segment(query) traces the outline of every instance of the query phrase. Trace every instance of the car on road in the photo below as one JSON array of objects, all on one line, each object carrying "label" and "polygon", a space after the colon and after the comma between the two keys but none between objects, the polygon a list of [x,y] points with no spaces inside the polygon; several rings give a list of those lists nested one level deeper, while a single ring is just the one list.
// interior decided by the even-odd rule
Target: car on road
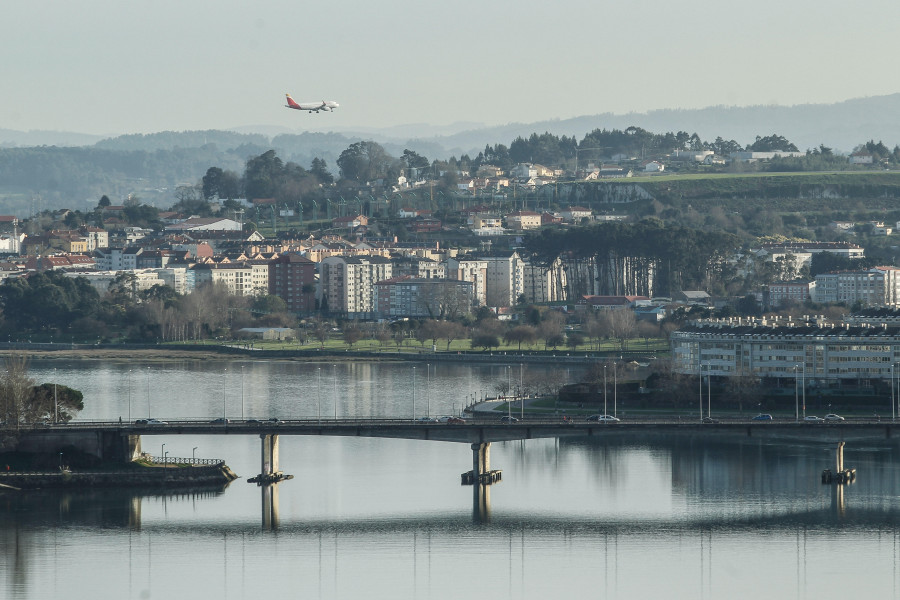
[{"label": "car on road", "polygon": [[147,425],[152,426],[163,425],[167,425],[168,423],[164,421],[153,418],[148,419],[138,419],[135,421],[135,425]]},{"label": "car on road", "polygon": [[518,418],[510,416],[502,416],[500,419],[500,423],[508,424],[512,423],[516,423],[520,420]]},{"label": "car on road", "polygon": [[824,422],[825,419],[812,415],[810,415],[803,418],[804,423],[805,422]]},{"label": "car on road", "polygon": [[751,418],[751,420],[756,421],[769,421],[773,420],[773,418],[771,414],[760,414]]},{"label": "car on road", "polygon": [[846,420],[842,416],[835,414],[827,414],[824,418],[825,421],[842,421]]},{"label": "car on road", "polygon": [[717,420],[712,418],[707,416],[708,417],[703,417],[702,422],[702,423],[707,424],[717,424],[720,422]]},{"label": "car on road", "polygon": [[284,422],[277,418],[268,418],[264,423],[266,424],[273,425],[279,425],[283,423]]},{"label": "car on road", "polygon": [[417,419],[417,422],[424,423],[434,423],[438,422],[438,419],[433,417],[421,417]]},{"label": "car on road", "polygon": [[210,421],[210,424],[214,424],[225,425],[230,423],[230,420],[226,418],[218,418]]},{"label": "car on road", "polygon": [[463,419],[459,417],[451,416],[446,421],[447,424],[464,424],[466,423],[465,419]]},{"label": "car on road", "polygon": [[609,415],[604,415],[597,414],[591,415],[585,419],[590,422],[617,422],[621,420],[616,417]]}]

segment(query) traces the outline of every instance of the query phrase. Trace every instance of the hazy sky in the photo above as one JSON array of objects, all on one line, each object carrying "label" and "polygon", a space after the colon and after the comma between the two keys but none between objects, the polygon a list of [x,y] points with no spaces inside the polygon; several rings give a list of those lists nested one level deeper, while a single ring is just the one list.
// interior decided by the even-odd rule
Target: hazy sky
[{"label": "hazy sky", "polygon": [[[900,92],[895,63],[900,16],[899,0],[838,1],[832,0],[773,0],[697,2],[662,0],[459,1],[453,2],[342,0],[171,1],[87,0],[48,3],[7,1],[0,8],[0,128],[56,130],[103,134],[231,128],[248,125],[279,125],[292,128],[380,127],[410,123],[443,125],[466,120],[490,125],[597,114],[727,105],[824,103]],[[337,100],[342,106],[331,114],[310,114],[283,108],[285,91],[299,101]]]}]

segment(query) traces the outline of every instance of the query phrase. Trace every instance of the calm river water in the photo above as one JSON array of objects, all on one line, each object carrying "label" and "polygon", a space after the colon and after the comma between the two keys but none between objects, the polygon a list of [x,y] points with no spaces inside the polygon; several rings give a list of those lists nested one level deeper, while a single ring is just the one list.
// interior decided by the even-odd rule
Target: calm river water
[{"label": "calm river water", "polygon": [[[900,598],[900,479],[896,469],[897,448],[883,441],[847,446],[846,462],[858,468],[859,479],[839,496],[833,487],[819,485],[818,473],[833,463],[833,448],[811,443],[785,444],[746,438],[703,439],[684,437],[535,440],[492,444],[492,466],[503,470],[503,481],[491,489],[491,513],[484,519],[473,511],[472,488],[459,486],[459,474],[471,468],[471,451],[466,444],[355,438],[281,437],[281,468],[296,477],[277,486],[278,526],[264,527],[262,491],[245,480],[259,471],[259,439],[251,436],[146,436],[143,450],[171,456],[223,458],[242,477],[223,490],[191,494],[135,496],[125,492],[0,494],[0,597],[37,599],[210,598],[679,598]],[[38,381],[55,380],[86,392],[83,419],[174,418],[240,417],[242,404],[245,417],[412,416],[414,394],[417,414],[452,414],[474,394],[491,393],[498,378],[516,378],[518,368],[451,366],[389,364],[258,362],[202,362],[140,363],[35,361],[31,373]]]}]

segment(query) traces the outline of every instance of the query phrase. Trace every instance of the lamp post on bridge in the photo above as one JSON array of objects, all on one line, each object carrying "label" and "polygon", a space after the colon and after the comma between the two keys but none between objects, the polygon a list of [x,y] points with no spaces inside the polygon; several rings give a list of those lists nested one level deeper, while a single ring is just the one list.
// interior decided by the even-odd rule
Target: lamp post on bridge
[{"label": "lamp post on bridge", "polygon": [[227,367],[223,371],[223,423],[226,419],[226,391],[227,371]]},{"label": "lamp post on bridge", "polygon": [[415,420],[416,410],[416,367],[414,366],[412,367],[413,381],[413,385],[412,408],[412,414],[413,420]]},{"label": "lamp post on bridge", "polygon": [[607,366],[608,365],[604,364],[604,407],[604,415],[608,414],[607,411]]},{"label": "lamp post on bridge", "polygon": [[148,415],[148,419],[150,418],[151,414],[150,386],[150,368],[148,365],[147,370],[147,397]]},{"label": "lamp post on bridge", "polygon": [[799,365],[795,365],[793,371],[794,369],[795,381],[795,409],[796,421],[799,422],[799,393],[798,395],[799,388],[798,371]]},{"label": "lamp post on bridge", "polygon": [[128,422],[131,423],[131,407],[132,385],[132,369],[129,369],[128,374],[128,392],[127,396],[128,400]]},{"label": "lamp post on bridge", "polygon": [[161,447],[161,456],[164,457],[165,455],[166,454],[164,449],[165,449],[166,444],[162,442]]},{"label": "lamp post on bridge", "polygon": [[244,365],[241,365],[241,420],[245,419],[244,418]]}]

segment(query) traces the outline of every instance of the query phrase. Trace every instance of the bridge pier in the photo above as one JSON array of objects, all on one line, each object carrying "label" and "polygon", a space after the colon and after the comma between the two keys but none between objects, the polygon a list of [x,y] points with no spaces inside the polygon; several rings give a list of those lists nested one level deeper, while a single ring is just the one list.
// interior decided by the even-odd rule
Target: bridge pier
[{"label": "bridge pier", "polygon": [[473,452],[473,476],[476,481],[480,480],[482,476],[490,472],[490,442],[485,442],[481,443],[475,443],[470,446]]},{"label": "bridge pier", "polygon": [[280,481],[293,478],[293,476],[283,474],[279,469],[279,436],[276,434],[260,434],[261,444],[261,470],[260,474],[248,480],[249,483],[265,486],[276,483]]}]

